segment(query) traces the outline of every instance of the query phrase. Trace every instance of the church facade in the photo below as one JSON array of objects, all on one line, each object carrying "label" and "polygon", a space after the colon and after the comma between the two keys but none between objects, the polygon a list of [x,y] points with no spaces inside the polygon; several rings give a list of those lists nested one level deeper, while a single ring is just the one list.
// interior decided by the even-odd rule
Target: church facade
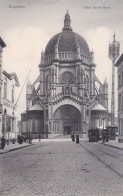
[{"label": "church facade", "polygon": [[[102,84],[99,80],[95,74],[95,70],[96,66],[94,62],[94,52],[92,51],[90,52],[88,45],[86,41],[82,36],[78,34],[73,31],[71,25],[71,20],[68,11],[65,16],[64,22],[64,26],[61,32],[52,37],[48,43],[44,52],[41,53],[41,61],[39,65],[39,69],[40,73],[38,77],[33,84],[27,83],[27,106],[26,110],[22,115],[22,132],[29,132],[37,137],[39,134],[47,137],[47,133],[62,134],[81,134],[91,128],[93,123],[96,129],[97,125],[94,122],[93,113],[96,117],[96,112],[91,112],[94,105],[95,101],[101,106],[101,115],[97,112],[97,117],[99,120],[98,126],[104,124],[101,119],[107,123],[106,117],[108,109],[108,85],[106,81]],[[100,109],[100,107],[96,107],[96,111]],[[40,117],[39,112],[41,115]]]}]

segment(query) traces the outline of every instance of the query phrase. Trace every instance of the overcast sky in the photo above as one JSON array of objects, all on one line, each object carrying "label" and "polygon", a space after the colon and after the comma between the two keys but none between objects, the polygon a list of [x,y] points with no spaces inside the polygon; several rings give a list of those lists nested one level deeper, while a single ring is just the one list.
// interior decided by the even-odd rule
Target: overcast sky
[{"label": "overcast sky", "polygon": [[[64,24],[64,17],[68,8],[71,19],[71,24],[73,31],[79,34],[84,37],[88,44],[91,51],[93,49],[95,58],[96,68],[96,74],[99,79],[103,83],[106,76],[109,86],[109,94],[111,94],[111,67],[112,63],[108,58],[108,50],[109,42],[113,41],[114,28],[115,30],[116,40],[120,42],[120,54],[123,50],[123,0],[0,0],[0,35],[8,47],[4,48],[3,59],[3,66],[5,70],[9,73],[16,72],[20,83],[20,87],[18,89],[17,96],[18,96],[23,84],[30,69],[32,70],[29,78],[32,83],[37,77],[39,73],[38,66],[40,62],[41,51],[44,50],[49,40],[56,34],[62,31],[62,28]],[[25,97],[26,92],[25,87],[24,89],[18,103],[18,112],[20,113],[25,110]],[[18,5],[22,8],[17,8]]]}]

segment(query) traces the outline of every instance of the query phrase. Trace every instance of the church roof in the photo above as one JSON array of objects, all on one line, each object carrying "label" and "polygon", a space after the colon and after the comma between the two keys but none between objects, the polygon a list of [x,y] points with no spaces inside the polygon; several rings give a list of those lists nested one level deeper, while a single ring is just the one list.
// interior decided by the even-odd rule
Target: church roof
[{"label": "church roof", "polygon": [[105,108],[97,101],[96,100],[91,109],[91,111],[107,111],[106,108]]},{"label": "church roof", "polygon": [[43,111],[43,109],[40,103],[38,102],[32,106],[29,110],[30,111]]},{"label": "church roof", "polygon": [[2,47],[2,48],[6,47],[6,45],[0,36],[0,44]]},{"label": "church roof", "polygon": [[90,53],[88,45],[84,38],[80,35],[72,31],[72,29],[70,25],[71,20],[70,19],[69,13],[67,12],[65,16],[64,25],[62,32],[57,34],[51,38],[46,47],[45,51],[45,55],[55,54],[55,47],[57,43],[58,45],[58,52],[77,52],[77,48],[79,44],[81,54],[82,53],[87,56],[90,56]]}]

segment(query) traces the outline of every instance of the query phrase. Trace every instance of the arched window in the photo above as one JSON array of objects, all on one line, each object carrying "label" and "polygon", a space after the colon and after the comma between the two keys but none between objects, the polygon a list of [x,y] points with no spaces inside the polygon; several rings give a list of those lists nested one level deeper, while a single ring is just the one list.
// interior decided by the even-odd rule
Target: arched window
[{"label": "arched window", "polygon": [[61,53],[59,53],[59,57],[61,60]]},{"label": "arched window", "polygon": [[50,89],[50,75],[47,75],[46,80],[46,90]]},{"label": "arched window", "polygon": [[89,92],[89,78],[86,74],[85,79],[85,87]]},{"label": "arched window", "polygon": [[64,57],[64,53],[62,53],[62,60]]}]

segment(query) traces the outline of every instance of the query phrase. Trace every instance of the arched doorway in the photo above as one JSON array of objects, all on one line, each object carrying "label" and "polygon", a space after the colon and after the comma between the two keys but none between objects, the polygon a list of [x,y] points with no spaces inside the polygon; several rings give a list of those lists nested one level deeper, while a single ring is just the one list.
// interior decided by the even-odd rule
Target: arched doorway
[{"label": "arched doorway", "polygon": [[81,132],[81,114],[79,110],[74,106],[68,104],[66,105],[61,106],[55,111],[54,115],[53,128],[53,132],[59,134],[57,133],[61,134],[68,135],[75,133],[73,134],[77,134]]}]

